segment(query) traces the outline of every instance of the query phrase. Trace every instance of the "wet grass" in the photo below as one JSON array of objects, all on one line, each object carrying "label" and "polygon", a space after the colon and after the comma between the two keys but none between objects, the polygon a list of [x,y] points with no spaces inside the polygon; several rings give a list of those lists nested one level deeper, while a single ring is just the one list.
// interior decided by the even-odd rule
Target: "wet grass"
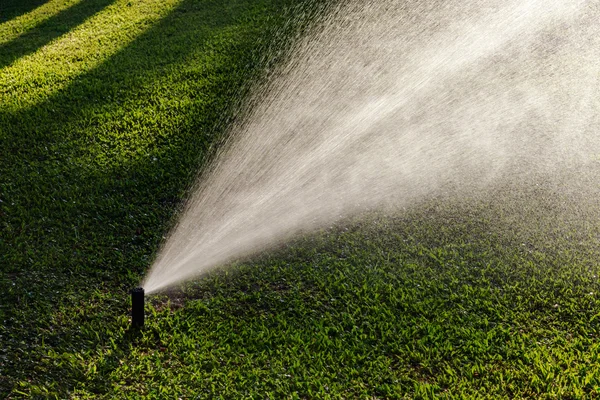
[{"label": "wet grass", "polygon": [[[517,196],[510,189],[474,200],[435,199],[389,216],[367,215],[306,237],[149,301],[146,329],[129,330],[128,290],[139,282],[199,168],[206,164],[214,144],[219,142],[250,82],[259,76],[266,57],[264,51],[292,11],[282,11],[295,3],[287,0],[231,1],[225,3],[211,0],[129,1],[83,0],[36,24],[28,20],[28,31],[0,44],[0,279],[0,396],[12,398],[427,398],[596,398],[600,393],[597,228],[583,215],[576,221],[558,218],[553,211],[564,199],[522,188]],[[13,4],[0,22],[26,15],[41,3],[32,1]],[[528,227],[512,217],[528,207]]]}]

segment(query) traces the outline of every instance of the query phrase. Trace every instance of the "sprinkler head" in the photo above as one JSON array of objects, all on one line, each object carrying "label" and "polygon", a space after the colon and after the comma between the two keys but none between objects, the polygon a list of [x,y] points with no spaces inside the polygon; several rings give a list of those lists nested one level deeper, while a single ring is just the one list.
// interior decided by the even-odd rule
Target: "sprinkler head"
[{"label": "sprinkler head", "polygon": [[139,288],[132,289],[131,293],[132,299],[132,327],[137,328],[143,327],[144,323],[144,289],[141,287],[137,287]]}]

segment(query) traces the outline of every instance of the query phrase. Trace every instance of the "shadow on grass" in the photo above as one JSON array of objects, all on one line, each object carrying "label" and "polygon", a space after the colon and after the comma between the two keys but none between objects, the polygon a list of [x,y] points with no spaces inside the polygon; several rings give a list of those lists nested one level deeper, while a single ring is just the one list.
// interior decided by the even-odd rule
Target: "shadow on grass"
[{"label": "shadow on grass", "polygon": [[36,8],[48,2],[50,0],[3,0],[0,3],[0,24],[1,24],[10,20],[18,17],[32,11]]},{"label": "shadow on grass", "polygon": [[[167,226],[198,170],[206,161],[209,148],[221,137],[247,84],[260,73],[265,46],[279,22],[272,20],[285,6],[294,5],[291,0],[236,1],[223,4],[218,1],[183,0],[172,12],[106,62],[78,77],[68,86],[35,106],[15,112],[0,112],[0,146],[4,155],[0,158],[0,237],[13,239],[0,242],[0,273],[17,275],[17,280],[0,280],[0,304],[9,305],[0,310],[5,322],[0,331],[8,341],[0,352],[6,361],[0,368],[0,375],[10,377],[0,382],[0,394],[8,393],[14,383],[29,377],[40,384],[67,390],[61,383],[65,372],[59,368],[31,368],[51,348],[85,348],[95,341],[75,333],[75,322],[57,322],[64,316],[91,305],[87,299],[89,292],[103,287],[107,294],[95,301],[102,312],[91,319],[123,314],[122,305],[112,299],[116,293],[133,287],[149,264]],[[60,25],[74,18],[79,22],[112,2],[103,0],[83,8],[72,8],[35,30],[37,36],[27,35],[10,44],[13,55],[23,45],[21,56],[72,28],[76,24]],[[17,354],[29,354],[25,360]]]},{"label": "shadow on grass", "polygon": [[113,0],[95,0],[93,1],[83,1],[76,4],[43,22],[35,28],[0,46],[0,69],[9,65],[21,58],[36,51],[53,40],[67,33],[80,24],[115,1]]}]

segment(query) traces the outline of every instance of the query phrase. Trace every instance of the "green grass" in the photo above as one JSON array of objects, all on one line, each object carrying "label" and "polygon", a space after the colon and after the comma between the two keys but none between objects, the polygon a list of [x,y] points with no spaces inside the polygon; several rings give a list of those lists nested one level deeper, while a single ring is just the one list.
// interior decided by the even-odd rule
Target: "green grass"
[{"label": "green grass", "polygon": [[309,18],[290,25],[285,20],[301,10],[284,11],[295,3],[290,0],[136,0],[47,1],[48,13],[34,14],[42,1],[8,1],[0,6],[0,313],[0,397],[17,398],[424,398],[600,398],[598,229],[583,212],[575,221],[557,212],[567,198],[530,189],[504,188],[491,196],[474,199],[435,198],[389,216],[369,214],[300,239],[150,301],[146,328],[140,332],[129,330],[127,291],[140,281],[199,169],[206,164],[248,88],[262,76],[266,49],[283,25],[289,35]]},{"label": "green grass", "polygon": [[4,0],[0,5],[0,24],[24,14],[30,13],[31,11],[47,2],[47,0],[32,0],[28,1],[14,0]]}]

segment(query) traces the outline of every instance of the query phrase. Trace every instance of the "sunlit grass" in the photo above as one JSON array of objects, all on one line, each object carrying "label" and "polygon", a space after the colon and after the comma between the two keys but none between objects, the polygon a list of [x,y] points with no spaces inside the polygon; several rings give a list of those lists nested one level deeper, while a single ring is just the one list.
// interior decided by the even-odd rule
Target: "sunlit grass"
[{"label": "sunlit grass", "polygon": [[51,0],[27,13],[14,18],[0,24],[0,46],[3,44],[13,40],[24,33],[34,28],[41,23],[74,5],[82,1],[83,0]]},{"label": "sunlit grass", "polygon": [[171,11],[181,0],[140,0],[136,1],[118,0],[63,36],[44,46],[33,54],[24,57],[0,71],[0,104],[3,109],[13,111],[32,106],[45,100],[70,83],[73,78],[92,69],[115,54]]}]

